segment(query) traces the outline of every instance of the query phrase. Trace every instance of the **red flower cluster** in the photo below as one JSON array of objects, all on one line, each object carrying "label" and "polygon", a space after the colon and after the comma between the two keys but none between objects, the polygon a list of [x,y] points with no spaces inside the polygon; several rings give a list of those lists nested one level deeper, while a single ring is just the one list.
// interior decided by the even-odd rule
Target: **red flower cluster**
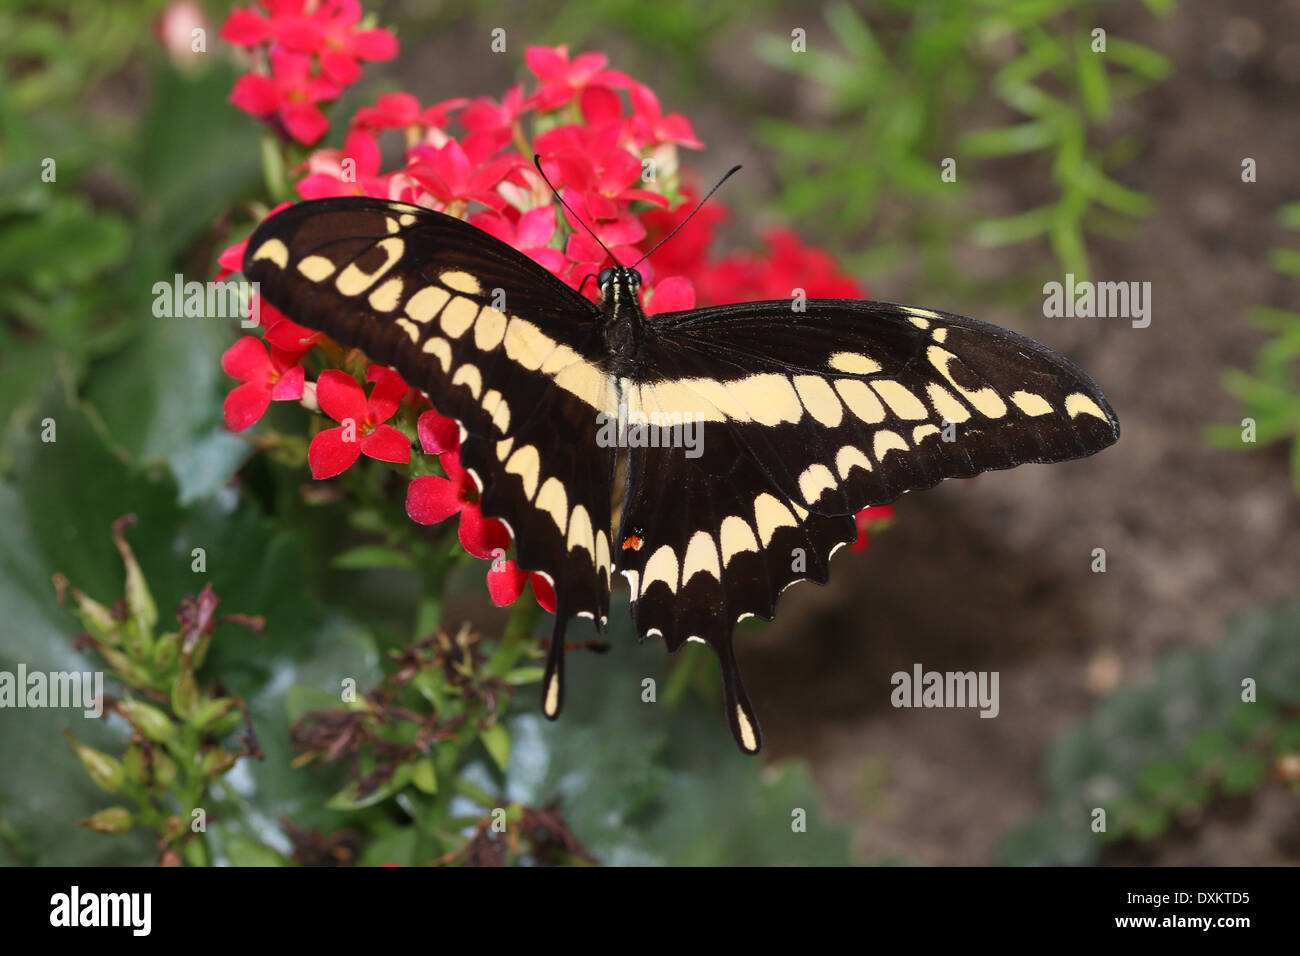
[{"label": "red flower cluster", "polygon": [[330,126],[318,103],[334,100],[362,75],[360,61],[390,60],[399,52],[396,37],[382,29],[357,30],[362,11],[358,0],[261,0],[261,8],[236,9],[225,22],[219,35],[228,42],[251,50],[266,51],[262,71],[240,76],[229,101],[250,114],[271,121],[293,139],[307,146],[317,142]]},{"label": "red flower cluster", "polygon": [[[593,52],[570,57],[566,48],[533,48],[526,51],[526,62],[538,81],[531,95],[515,85],[500,98],[449,99],[424,107],[410,93],[390,93],[353,115],[340,148],[315,149],[296,169],[298,194],[305,198],[362,194],[412,203],[467,219],[536,261],[575,288],[606,264],[605,254],[586,232],[557,214],[552,195],[529,161],[538,152],[547,175],[573,210],[623,262],[633,261],[684,218],[699,194],[678,165],[677,147],[703,148],[686,117],[664,113],[655,94]],[[232,13],[221,33],[230,41],[251,48],[269,45],[270,72],[242,76],[231,99],[256,116],[273,117],[298,141],[309,144],[323,136],[328,123],[315,104],[332,96],[359,76],[358,60],[386,59],[396,54],[396,41],[383,30],[356,31],[359,13],[355,0],[262,0],[264,9]],[[807,295],[858,296],[862,290],[821,251],[805,247],[788,231],[768,236],[768,252],[712,260],[707,253],[725,209],[713,202],[642,269],[647,306],[652,313],[689,308],[697,303],[782,297],[801,287]],[[460,542],[471,555],[494,561],[486,579],[493,602],[503,606],[517,599],[529,582],[541,606],[554,611],[554,590],[545,575],[524,573],[507,557],[511,535],[504,524],[481,514],[477,482],[459,465],[460,426],[429,408],[418,418],[419,453],[437,459],[442,476],[417,473],[408,487],[406,510],[412,520],[428,525],[458,516]],[[308,452],[313,478],[328,478],[342,473],[362,456],[398,464],[411,461],[409,436],[388,423],[404,401],[429,404],[392,370],[372,366],[366,379],[373,384],[368,396],[360,380],[334,367],[321,372],[314,385],[319,409],[340,425],[317,433]],[[223,367],[242,382],[227,400],[226,421],[236,431],[254,424],[272,400],[306,398],[301,358],[323,338],[260,303],[265,346],[249,336],[230,349]],[[378,139],[391,129],[403,132],[407,155],[400,167],[385,171]],[[238,270],[245,242],[220,255],[221,275]]]}]

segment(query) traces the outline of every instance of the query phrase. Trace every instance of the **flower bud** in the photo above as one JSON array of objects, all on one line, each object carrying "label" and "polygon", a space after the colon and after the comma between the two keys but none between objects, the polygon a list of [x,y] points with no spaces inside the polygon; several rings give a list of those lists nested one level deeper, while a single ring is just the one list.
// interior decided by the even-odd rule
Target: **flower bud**
[{"label": "flower bud", "polygon": [[126,601],[129,614],[136,623],[143,638],[149,639],[158,620],[158,613],[156,605],[139,566],[131,549],[124,536],[124,531],[135,526],[136,520],[135,515],[126,515],[113,523],[113,539],[121,555],[126,571]]},{"label": "flower bud", "polygon": [[151,741],[162,743],[173,739],[175,734],[175,726],[169,717],[161,710],[136,700],[123,700],[118,703],[118,710],[138,731]]},{"label": "flower bud", "polygon": [[131,829],[134,824],[133,816],[127,808],[119,806],[115,806],[101,810],[84,820],[80,821],[80,825],[99,833],[114,834],[124,833]]},{"label": "flower bud", "polygon": [[187,669],[176,676],[172,683],[171,694],[171,701],[173,710],[178,716],[187,721],[191,718],[198,703],[199,696],[193,672]]},{"label": "flower bud", "polygon": [[64,731],[74,751],[96,784],[106,792],[114,793],[119,790],[125,779],[125,771],[121,762],[102,752],[81,743],[69,732]]}]

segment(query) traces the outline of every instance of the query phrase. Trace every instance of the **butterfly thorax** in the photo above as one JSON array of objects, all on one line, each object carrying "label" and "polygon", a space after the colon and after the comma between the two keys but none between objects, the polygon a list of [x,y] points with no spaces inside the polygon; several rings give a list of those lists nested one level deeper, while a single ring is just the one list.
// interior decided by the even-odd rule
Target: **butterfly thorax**
[{"label": "butterfly thorax", "polygon": [[641,343],[646,317],[639,301],[640,274],[634,269],[619,267],[604,269],[597,278],[601,293],[600,306],[605,319],[603,327],[606,347],[613,362],[615,374],[624,375],[631,373],[635,365],[635,358]]}]

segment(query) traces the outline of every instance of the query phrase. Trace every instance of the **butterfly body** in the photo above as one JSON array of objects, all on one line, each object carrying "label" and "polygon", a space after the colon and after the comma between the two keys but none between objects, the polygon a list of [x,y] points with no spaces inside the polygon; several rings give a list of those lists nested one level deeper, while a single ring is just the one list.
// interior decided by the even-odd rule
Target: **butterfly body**
[{"label": "butterfly body", "polygon": [[[544,714],[554,718],[562,707],[564,629],[574,616],[607,623],[613,575],[626,577],[637,635],[662,638],[671,652],[693,639],[710,645],[720,660],[728,721],[743,751],[757,752],[762,738],[735,661],[731,632],[744,617],[772,618],[780,592],[799,579],[826,582],[832,553],[857,537],[854,513],[955,476],[1089,455],[1118,440],[1118,421],[1096,384],[1068,360],[1024,336],[962,316],[890,303],[821,299],[750,302],[647,316],[639,303],[640,273],[621,265],[601,272],[597,306],[512,248],[458,219],[413,206],[370,198],[304,201],[265,221],[248,242],[243,269],[269,302],[292,319],[397,370],[465,430],[460,461],[480,486],[482,514],[503,520],[511,530],[520,568],[545,574],[556,587],[557,616],[542,694]],[[657,423],[663,442],[609,442],[611,416],[640,429]],[[699,431],[697,447],[677,442],[687,424]]]}]

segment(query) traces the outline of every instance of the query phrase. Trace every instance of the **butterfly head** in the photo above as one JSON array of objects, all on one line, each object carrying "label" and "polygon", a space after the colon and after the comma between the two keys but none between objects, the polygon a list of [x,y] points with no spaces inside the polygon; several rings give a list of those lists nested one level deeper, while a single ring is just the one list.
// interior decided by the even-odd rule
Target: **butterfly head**
[{"label": "butterfly head", "polygon": [[603,301],[617,307],[621,301],[635,303],[642,280],[641,274],[634,268],[618,266],[603,269],[597,276],[597,282]]}]

